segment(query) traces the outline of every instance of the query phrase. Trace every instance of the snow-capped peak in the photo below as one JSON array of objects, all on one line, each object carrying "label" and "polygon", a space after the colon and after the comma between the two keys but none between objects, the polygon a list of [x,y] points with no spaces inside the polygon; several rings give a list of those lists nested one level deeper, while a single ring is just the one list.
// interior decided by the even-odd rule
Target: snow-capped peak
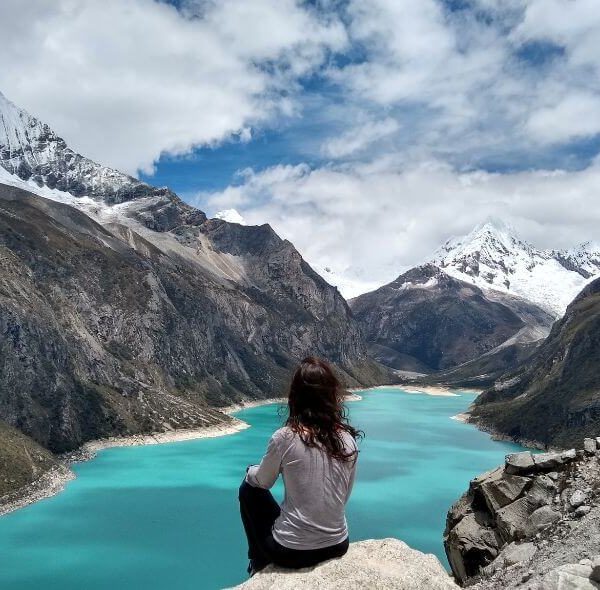
[{"label": "snow-capped peak", "polygon": [[235,209],[231,207],[231,209],[222,210],[216,213],[214,217],[230,223],[236,223],[242,225],[246,225],[246,222],[242,215]]},{"label": "snow-capped peak", "polygon": [[557,317],[561,316],[570,302],[590,280],[600,275],[600,249],[589,243],[570,250],[541,250],[520,239],[513,228],[499,220],[490,220],[478,226],[469,234],[463,237],[450,239],[432,255],[430,261],[451,275],[485,289],[492,289],[511,293],[532,301]]}]

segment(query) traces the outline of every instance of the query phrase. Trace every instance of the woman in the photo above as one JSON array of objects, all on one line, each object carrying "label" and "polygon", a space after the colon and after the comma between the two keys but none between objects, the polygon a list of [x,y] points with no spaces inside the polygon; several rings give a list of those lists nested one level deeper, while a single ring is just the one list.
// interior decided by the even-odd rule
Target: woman
[{"label": "woman", "polygon": [[[284,426],[272,435],[266,452],[260,464],[250,466],[239,491],[241,515],[248,540],[250,561],[248,572],[252,575],[270,563],[290,568],[303,568],[345,554],[349,544],[345,512],[345,505],[350,495],[354,479],[358,453],[356,441],[362,434],[348,423],[343,402],[344,392],[330,366],[325,361],[312,357],[303,360],[294,374],[289,392],[288,405],[289,414]],[[286,492],[283,504],[279,506],[269,491],[281,472]]]}]

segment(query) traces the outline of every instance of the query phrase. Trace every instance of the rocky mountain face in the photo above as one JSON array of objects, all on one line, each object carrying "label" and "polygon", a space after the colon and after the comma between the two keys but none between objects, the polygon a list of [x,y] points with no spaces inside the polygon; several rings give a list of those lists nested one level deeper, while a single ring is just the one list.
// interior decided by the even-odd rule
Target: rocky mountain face
[{"label": "rocky mountain face", "polygon": [[478,286],[483,289],[516,295],[541,307],[556,318],[561,317],[567,306],[590,280],[600,275],[600,244],[585,243],[570,250],[540,250],[518,238],[513,229],[498,221],[490,221],[476,228],[467,236],[450,239],[436,251],[429,261],[454,277]]},{"label": "rocky mountain face", "polygon": [[387,285],[351,300],[350,305],[356,317],[361,323],[372,353],[379,361],[396,369],[428,373],[459,365],[497,348],[512,339],[516,340],[529,333],[533,317],[538,325],[547,325],[552,320],[541,309],[513,297],[503,302],[490,298],[478,287],[452,277],[434,265],[428,264],[411,270]]},{"label": "rocky mountain face", "polygon": [[529,590],[593,589],[600,585],[600,439],[587,438],[581,450],[534,454],[525,452],[508,455],[505,465],[473,479],[469,489],[449,511],[444,538],[446,552],[454,574],[461,584],[479,590],[500,590],[518,588]]},{"label": "rocky mountain face", "polygon": [[[249,228],[211,219],[200,227],[180,228],[161,249],[127,226],[103,227],[70,206],[48,201],[19,189],[0,185],[0,359],[0,417],[54,451],[67,451],[90,439],[110,435],[206,425],[224,417],[210,408],[245,398],[269,397],[282,392],[293,364],[308,351],[332,359],[350,384],[374,382],[382,376],[367,357],[360,333],[342,297],[305,264],[290,243],[280,240],[269,227]],[[194,261],[194,251],[202,247],[225,264],[237,282]]]},{"label": "rocky mountain face", "polygon": [[93,438],[201,426],[228,420],[217,408],[236,401],[271,397],[284,392],[292,366],[309,352],[331,359],[347,385],[366,385],[390,381],[386,371],[370,359],[358,325],[341,295],[310,268],[290,242],[280,239],[270,226],[245,226],[207,217],[166,189],[155,188],[75,154],[50,128],[0,97],[0,418],[54,452],[68,451]]},{"label": "rocky mountain face", "polygon": [[471,411],[471,420],[482,427],[514,439],[529,440],[546,445],[566,447],[585,436],[592,435],[599,430],[600,416],[600,279],[596,279],[586,287],[568,308],[564,317],[555,324],[549,336],[527,361],[516,370],[504,375],[496,381],[494,386],[478,397]]}]

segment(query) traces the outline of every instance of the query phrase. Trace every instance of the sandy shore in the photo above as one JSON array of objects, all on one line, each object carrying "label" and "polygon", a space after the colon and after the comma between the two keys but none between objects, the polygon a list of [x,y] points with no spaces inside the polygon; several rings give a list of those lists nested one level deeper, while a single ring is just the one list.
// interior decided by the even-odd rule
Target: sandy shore
[{"label": "sandy shore", "polygon": [[262,400],[254,400],[230,405],[223,408],[216,408],[220,411],[228,415],[242,410],[265,405],[274,404],[287,404],[287,399],[282,397],[280,398],[269,398]]},{"label": "sandy shore", "polygon": [[480,390],[457,388],[451,388],[447,386],[436,386],[398,383],[396,384],[383,385],[365,388],[357,388],[349,389],[350,392],[369,390],[386,389],[401,389],[404,393],[415,394],[425,394],[435,396],[458,396],[461,394],[454,391],[458,391],[468,393],[479,394]]},{"label": "sandy shore", "polygon": [[467,423],[469,418],[469,414],[467,413],[460,413],[456,415],[451,417],[451,419],[455,420],[460,422]]},{"label": "sandy shore", "polygon": [[98,451],[106,448],[161,444],[224,436],[236,433],[250,427],[247,423],[236,418],[231,418],[229,422],[192,429],[185,429],[153,433],[153,434],[106,438],[87,442],[77,450],[59,457],[61,464],[45,473],[40,477],[26,486],[0,499],[0,516],[59,493],[63,490],[68,482],[75,479],[75,474],[69,467],[74,463],[93,459]]},{"label": "sandy shore", "polygon": [[111,437],[87,442],[71,456],[67,455],[65,459],[70,463],[82,460],[79,455],[83,454],[90,455],[86,460],[92,457],[100,450],[115,447],[133,446],[163,444],[205,438],[224,436],[236,433],[251,426],[243,421],[236,418],[231,418],[231,422],[192,429],[184,429],[154,433],[145,435],[135,435],[123,437]]},{"label": "sandy shore", "polygon": [[0,516],[4,515],[43,499],[60,493],[65,487],[67,483],[75,478],[73,471],[66,466],[60,465],[49,470],[36,480],[24,487],[12,493],[0,498]]}]

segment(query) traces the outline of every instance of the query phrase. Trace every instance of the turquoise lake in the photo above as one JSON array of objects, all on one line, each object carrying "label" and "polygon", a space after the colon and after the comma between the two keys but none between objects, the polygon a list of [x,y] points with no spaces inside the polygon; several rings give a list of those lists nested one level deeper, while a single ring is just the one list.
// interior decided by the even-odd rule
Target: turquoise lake
[{"label": "turquoise lake", "polygon": [[[0,587],[4,590],[88,590],[217,589],[240,583],[246,578],[245,540],[238,515],[237,491],[247,464],[259,462],[271,432],[283,423],[276,404],[240,411],[237,416],[251,424],[250,428],[231,436],[151,446],[104,449],[93,461],[75,465],[77,477],[61,494],[0,518]],[[435,553],[446,564],[441,541],[447,509],[463,493],[472,477],[503,462],[504,455],[520,447],[510,443],[492,441],[487,434],[451,418],[466,409],[474,398],[472,394],[444,397],[405,393],[395,387],[361,391],[364,400],[348,403],[353,423],[367,433],[362,443],[356,485],[347,510],[351,540],[394,536],[423,551]],[[280,497],[282,489],[279,483],[274,493]]]}]

